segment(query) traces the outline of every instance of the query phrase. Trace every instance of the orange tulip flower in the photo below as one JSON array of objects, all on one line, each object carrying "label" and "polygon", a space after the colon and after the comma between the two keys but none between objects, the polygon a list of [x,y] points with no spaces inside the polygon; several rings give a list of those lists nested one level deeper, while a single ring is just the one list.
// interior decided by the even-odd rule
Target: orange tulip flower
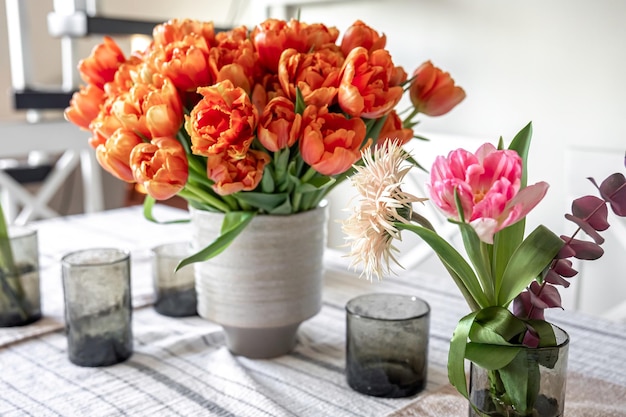
[{"label": "orange tulip flower", "polygon": [[300,52],[305,52],[305,40],[298,36],[300,23],[296,21],[287,22],[279,19],[268,19],[255,27],[251,33],[251,39],[258,54],[259,62],[265,68],[270,71],[276,73],[280,57],[283,50],[291,48],[295,49]]},{"label": "orange tulip flower", "polygon": [[258,58],[252,43],[248,37],[248,32],[246,26],[242,26],[226,32],[221,32],[216,35],[217,46],[211,49],[209,55],[209,67],[215,82],[220,82],[226,80],[230,80],[234,86],[243,88],[250,95],[252,87],[258,79],[262,78],[263,72],[263,68],[258,65]]},{"label": "orange tulip flower", "polygon": [[107,98],[100,108],[100,111],[96,117],[90,124],[88,128],[92,131],[92,136],[89,140],[89,144],[95,149],[100,145],[105,143],[107,139],[111,137],[115,131],[124,127],[118,118],[112,114],[112,105],[114,101],[114,98]]},{"label": "orange tulip flower", "polygon": [[291,100],[296,101],[296,88],[300,89],[305,103],[321,107],[334,104],[339,84],[339,76],[343,58],[339,52],[331,49],[323,49],[319,51],[310,53],[300,53],[294,49],[287,49],[282,54],[279,62],[278,77],[283,90]]},{"label": "orange tulip flower", "polygon": [[174,137],[159,137],[154,139],[149,143],[141,143],[134,148],[130,156],[130,163],[135,181],[143,185],[149,195],[158,200],[164,200],[173,197],[185,186],[188,176],[188,160],[183,147]]},{"label": "orange tulip flower", "polygon": [[126,93],[122,94],[112,103],[111,111],[126,129],[135,131],[148,138],[153,138],[163,136],[175,136],[182,124],[183,113],[181,100],[175,87],[169,79],[156,73],[152,78],[152,84],[138,83]]},{"label": "orange tulip flower", "polygon": [[93,84],[88,84],[80,87],[79,91],[74,93],[71,98],[69,107],[65,108],[64,115],[65,119],[85,130],[89,130],[89,125],[98,115],[101,107],[105,100],[105,94],[102,89]]},{"label": "orange tulip flower", "polygon": [[417,110],[422,113],[431,116],[439,116],[445,114],[451,110],[467,96],[465,92],[461,87],[456,86],[450,74],[434,66],[431,61],[427,61],[417,68],[413,74],[414,78],[409,91],[411,101]]},{"label": "orange tulip flower", "polygon": [[181,91],[194,91],[200,86],[211,85],[213,81],[208,64],[209,46],[204,38],[197,34],[185,35],[183,39],[163,45],[156,44],[149,55],[148,60],[158,72],[171,79],[173,84]]},{"label": "orange tulip flower", "polygon": [[378,138],[377,145],[380,146],[384,144],[388,140],[398,140],[400,145],[403,145],[413,138],[414,134],[413,129],[403,127],[403,123],[395,110],[393,110],[387,117],[382,127]]},{"label": "orange tulip flower", "polygon": [[155,26],[152,34],[155,45],[167,45],[182,41],[187,35],[194,34],[199,35],[205,39],[207,45],[211,46],[215,44],[215,35],[213,22],[207,22],[190,19],[172,19],[167,22]]},{"label": "orange tulip flower", "polygon": [[306,106],[303,115],[303,131],[300,143],[300,150],[303,160],[322,175],[335,175],[345,172],[360,158],[360,148],[366,134],[366,126],[362,119],[358,118],[349,119],[339,113],[330,113],[327,107],[318,108],[314,106]]},{"label": "orange tulip flower", "polygon": [[305,50],[300,52],[305,52],[309,51],[313,52],[330,47],[336,47],[335,43],[339,35],[339,30],[335,27],[329,27],[320,23],[308,24],[303,22],[299,22],[300,26],[300,35],[304,40],[305,46]]},{"label": "orange tulip flower", "polygon": [[252,90],[251,99],[253,104],[260,114],[270,100],[276,97],[287,97],[287,94],[282,89],[277,75],[273,74],[265,74],[260,81],[255,84]]},{"label": "orange tulip flower", "polygon": [[338,37],[339,31],[334,27],[328,27],[322,24],[307,24],[294,19],[287,21],[275,19],[268,19],[252,29],[251,38],[258,55],[259,61],[265,68],[274,73],[277,71],[281,53],[287,49],[294,49],[300,53],[315,51],[334,43]]},{"label": "orange tulip flower", "polygon": [[89,84],[93,84],[102,89],[106,83],[113,80],[116,72],[120,65],[126,61],[125,57],[121,49],[112,38],[105,36],[103,43],[97,45],[93,48],[90,56],[80,61],[78,67],[82,79]]},{"label": "orange tulip flower", "polygon": [[133,182],[134,180],[132,169],[130,167],[130,155],[134,148],[143,142],[142,138],[131,131],[119,128],[103,143],[97,146],[96,151],[96,157],[100,165],[107,171],[116,177],[127,182]]},{"label": "orange tulip flower", "polygon": [[344,33],[341,43],[341,50],[346,57],[355,47],[363,47],[370,52],[380,49],[384,49],[386,45],[386,36],[380,34],[372,28],[360,20],[356,20]]},{"label": "orange tulip flower", "polygon": [[271,161],[270,157],[266,152],[255,150],[250,150],[241,158],[232,158],[225,154],[210,155],[207,159],[207,177],[216,183],[213,186],[214,191],[220,195],[229,195],[241,191],[251,191],[255,189],[261,181],[265,165]]},{"label": "orange tulip flower", "polygon": [[346,113],[354,117],[378,118],[389,113],[402,98],[403,90],[401,86],[391,84],[392,77],[396,70],[389,54],[386,50],[376,50],[370,54],[364,47],[357,47],[347,56],[342,69],[338,97],[339,104]]},{"label": "orange tulip flower", "polygon": [[191,139],[192,145],[191,149],[194,154],[206,156],[217,155],[228,152],[230,157],[237,159],[245,156],[252,141],[257,127],[258,115],[257,109],[252,104],[246,92],[241,88],[235,87],[231,81],[227,80],[209,87],[198,88],[198,93],[204,96],[186,117],[185,127]]},{"label": "orange tulip flower", "polygon": [[270,101],[261,114],[258,126],[257,135],[260,142],[269,151],[274,152],[294,145],[299,138],[301,125],[301,115],[295,113],[294,108],[294,103],[286,98],[282,97],[276,97]]}]

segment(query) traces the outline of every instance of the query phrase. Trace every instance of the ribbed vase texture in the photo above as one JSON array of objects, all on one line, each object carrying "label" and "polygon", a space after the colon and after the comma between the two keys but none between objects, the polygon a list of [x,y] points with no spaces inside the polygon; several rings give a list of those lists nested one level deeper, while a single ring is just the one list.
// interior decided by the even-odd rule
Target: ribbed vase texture
[{"label": "ribbed vase texture", "polygon": [[[323,254],[326,241],[327,208],[325,205],[313,210],[290,215],[257,215],[227,249],[212,259],[195,264],[198,315],[227,327],[251,329],[277,328],[296,325],[317,314],[321,307],[323,264]],[[194,249],[198,250],[208,245],[219,235],[224,215],[190,208],[193,230]]]}]

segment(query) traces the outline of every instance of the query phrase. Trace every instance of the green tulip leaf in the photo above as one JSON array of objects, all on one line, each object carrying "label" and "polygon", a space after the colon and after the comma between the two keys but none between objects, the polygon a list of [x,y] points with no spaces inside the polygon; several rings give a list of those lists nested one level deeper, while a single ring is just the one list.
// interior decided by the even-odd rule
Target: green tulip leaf
[{"label": "green tulip leaf", "polygon": [[293,207],[289,198],[287,198],[284,202],[284,203],[280,205],[269,211],[268,210],[268,214],[275,215],[288,215],[293,213]]},{"label": "green tulip leaf", "polygon": [[145,219],[154,223],[161,224],[166,224],[187,223],[191,220],[187,219],[182,219],[165,221],[161,221],[156,219],[153,214],[153,209],[156,202],[154,198],[147,194],[144,199],[143,206],[143,214]]},{"label": "green tulip leaf", "polygon": [[533,129],[532,126],[532,122],[530,122],[518,132],[509,145],[509,149],[516,151],[522,160],[522,169],[521,188],[525,187],[527,184],[527,160],[529,152]]},{"label": "green tulip leaf", "polygon": [[294,112],[301,115],[306,107],[305,101],[302,94],[301,90],[297,86],[296,88],[296,100],[295,105]]},{"label": "green tulip leaf", "polygon": [[525,219],[521,219],[521,220],[496,233],[494,237],[492,268],[495,288],[500,288],[502,284],[503,275],[513,254],[517,249],[523,240],[525,231]]},{"label": "green tulip leaf", "polygon": [[473,227],[466,223],[458,223],[458,224],[466,251],[469,258],[474,266],[486,297],[490,300],[490,304],[495,304],[495,285],[490,266],[491,264],[490,254],[492,246],[481,241]]},{"label": "green tulip leaf", "polygon": [[20,279],[14,280],[12,284],[8,276],[19,277],[20,273],[15,262],[13,250],[10,239],[8,225],[6,221],[2,206],[0,203],[0,268],[5,271],[0,270],[0,295],[4,296],[11,304],[15,306],[21,318],[25,320],[28,318],[28,312],[31,307],[23,288]]},{"label": "green tulip leaf", "polygon": [[500,286],[496,288],[496,294],[498,298],[498,305],[502,306],[506,306],[521,292],[547,267],[564,244],[562,240],[547,228],[544,226],[540,225],[523,241],[511,257],[504,272]]},{"label": "green tulip leaf", "polygon": [[518,346],[510,346],[486,344],[482,343],[469,342],[466,348],[465,357],[472,362],[481,367],[490,371],[500,369],[509,364],[517,355],[522,348]]},{"label": "green tulip leaf", "polygon": [[458,392],[466,398],[468,397],[467,383],[465,373],[465,359],[468,343],[469,334],[475,318],[478,312],[472,312],[461,319],[457,325],[452,336],[449,347],[448,361],[447,365],[449,382],[456,388]]},{"label": "green tulip leaf", "polygon": [[8,227],[2,207],[0,203],[0,267],[5,268],[10,274],[14,274],[17,270],[15,266],[12,248],[10,242]]},{"label": "green tulip leaf", "polygon": [[496,306],[492,306],[479,311],[470,332],[469,338],[474,342],[496,345],[511,345],[511,343],[520,343],[522,337],[528,329],[522,320],[515,316],[506,308]]},{"label": "green tulip leaf", "polygon": [[528,324],[532,327],[539,337],[539,347],[547,347],[556,346],[556,338],[555,333],[553,327],[550,323],[543,320],[528,320]]},{"label": "green tulip leaf", "polygon": [[316,177],[305,183],[301,183],[296,189],[296,191],[302,193],[315,192],[330,186],[337,180],[331,177]]},{"label": "green tulip leaf", "polygon": [[532,409],[538,396],[540,387],[540,374],[539,363],[527,355],[525,350],[520,350],[517,356],[507,365],[503,368],[497,371],[509,401],[520,415],[527,415]]},{"label": "green tulip leaf", "polygon": [[242,211],[232,211],[225,214],[220,235],[217,239],[200,251],[180,261],[176,267],[176,271],[192,263],[205,261],[223,252],[232,242],[247,226],[255,216],[256,212]]},{"label": "green tulip leaf", "polygon": [[284,205],[289,199],[289,194],[287,193],[266,194],[259,192],[249,191],[251,192],[240,193],[236,193],[232,195],[238,202],[250,205],[250,206],[257,207],[267,212],[271,212],[277,208]]},{"label": "green tulip leaf", "polygon": [[453,271],[452,277],[466,299],[471,296],[472,301],[481,308],[483,308],[489,305],[488,301],[472,268],[462,256],[446,241],[434,231],[418,225],[396,222],[395,225],[398,229],[403,229],[408,230],[416,234],[430,246],[449,270]]},{"label": "green tulip leaf", "polygon": [[276,187],[275,182],[273,177],[273,173],[270,164],[265,169],[263,175],[261,179],[261,188],[262,192],[268,194],[273,193]]}]

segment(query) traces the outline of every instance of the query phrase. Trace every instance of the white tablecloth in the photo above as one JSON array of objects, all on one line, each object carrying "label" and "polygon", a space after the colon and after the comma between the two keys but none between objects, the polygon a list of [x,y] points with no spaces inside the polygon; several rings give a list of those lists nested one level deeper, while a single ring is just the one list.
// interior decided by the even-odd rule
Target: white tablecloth
[{"label": "white tablecloth", "polygon": [[[0,416],[266,416],[329,417],[390,415],[444,389],[447,384],[446,364],[449,339],[459,318],[467,313],[467,307],[449,278],[411,271],[381,282],[370,283],[334,263],[326,269],[323,308],[318,315],[302,324],[296,349],[291,354],[271,360],[253,360],[231,355],[225,347],[221,327],[199,317],[171,318],[157,314],[152,307],[150,248],[157,244],[189,237],[189,224],[155,224],[144,219],[139,206],[92,214],[36,222],[40,240],[43,319],[29,326],[0,329]],[[356,295],[373,291],[410,293],[427,300],[431,307],[431,331],[427,389],[416,397],[400,399],[384,399],[365,396],[350,389],[345,382],[345,303]],[[75,366],[68,361],[63,326],[63,300],[59,260],[68,251],[95,246],[125,247],[131,250],[132,273],[134,353],[126,362],[106,368],[86,368]],[[572,374],[609,382],[626,396],[626,326],[571,312],[552,311],[549,318],[571,335],[569,369]],[[154,215],[163,220],[187,217],[187,212],[158,205]]]}]

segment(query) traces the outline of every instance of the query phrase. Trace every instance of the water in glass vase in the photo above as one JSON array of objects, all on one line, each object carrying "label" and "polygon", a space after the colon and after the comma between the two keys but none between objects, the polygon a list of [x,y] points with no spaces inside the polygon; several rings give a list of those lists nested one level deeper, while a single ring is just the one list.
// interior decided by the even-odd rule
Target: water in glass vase
[{"label": "water in glass vase", "polygon": [[172,288],[172,289],[165,288],[157,290],[156,300],[154,306],[155,310],[159,313],[167,316],[178,317],[182,317],[196,315],[197,296],[195,288],[183,289]]},{"label": "water in glass vase", "polygon": [[121,362],[130,357],[133,351],[132,344],[132,334],[129,326],[120,326],[120,324],[129,321],[128,315],[122,310],[110,311],[99,314],[86,316],[73,320],[67,328],[69,360],[73,363],[80,366],[107,366]]},{"label": "water in glass vase", "polygon": [[347,377],[348,383],[354,390],[374,396],[390,398],[398,398],[410,396],[415,394],[422,390],[425,384],[423,373],[419,373],[413,368],[405,363],[400,362],[378,361],[364,362],[353,358],[347,361]]},{"label": "water in glass vase", "polygon": [[501,403],[496,404],[490,394],[488,390],[480,390],[482,391],[472,393],[472,403],[479,407],[480,413],[470,407],[469,417],[481,417],[485,416],[502,417],[562,417],[561,409],[556,399],[547,397],[543,395],[538,396],[533,409],[528,413],[520,413],[513,409],[508,405]]},{"label": "water in glass vase", "polygon": [[41,318],[39,283],[39,272],[33,265],[20,265],[18,268],[18,274],[8,274],[4,269],[0,269],[0,327],[7,327],[27,325],[33,323]]}]

